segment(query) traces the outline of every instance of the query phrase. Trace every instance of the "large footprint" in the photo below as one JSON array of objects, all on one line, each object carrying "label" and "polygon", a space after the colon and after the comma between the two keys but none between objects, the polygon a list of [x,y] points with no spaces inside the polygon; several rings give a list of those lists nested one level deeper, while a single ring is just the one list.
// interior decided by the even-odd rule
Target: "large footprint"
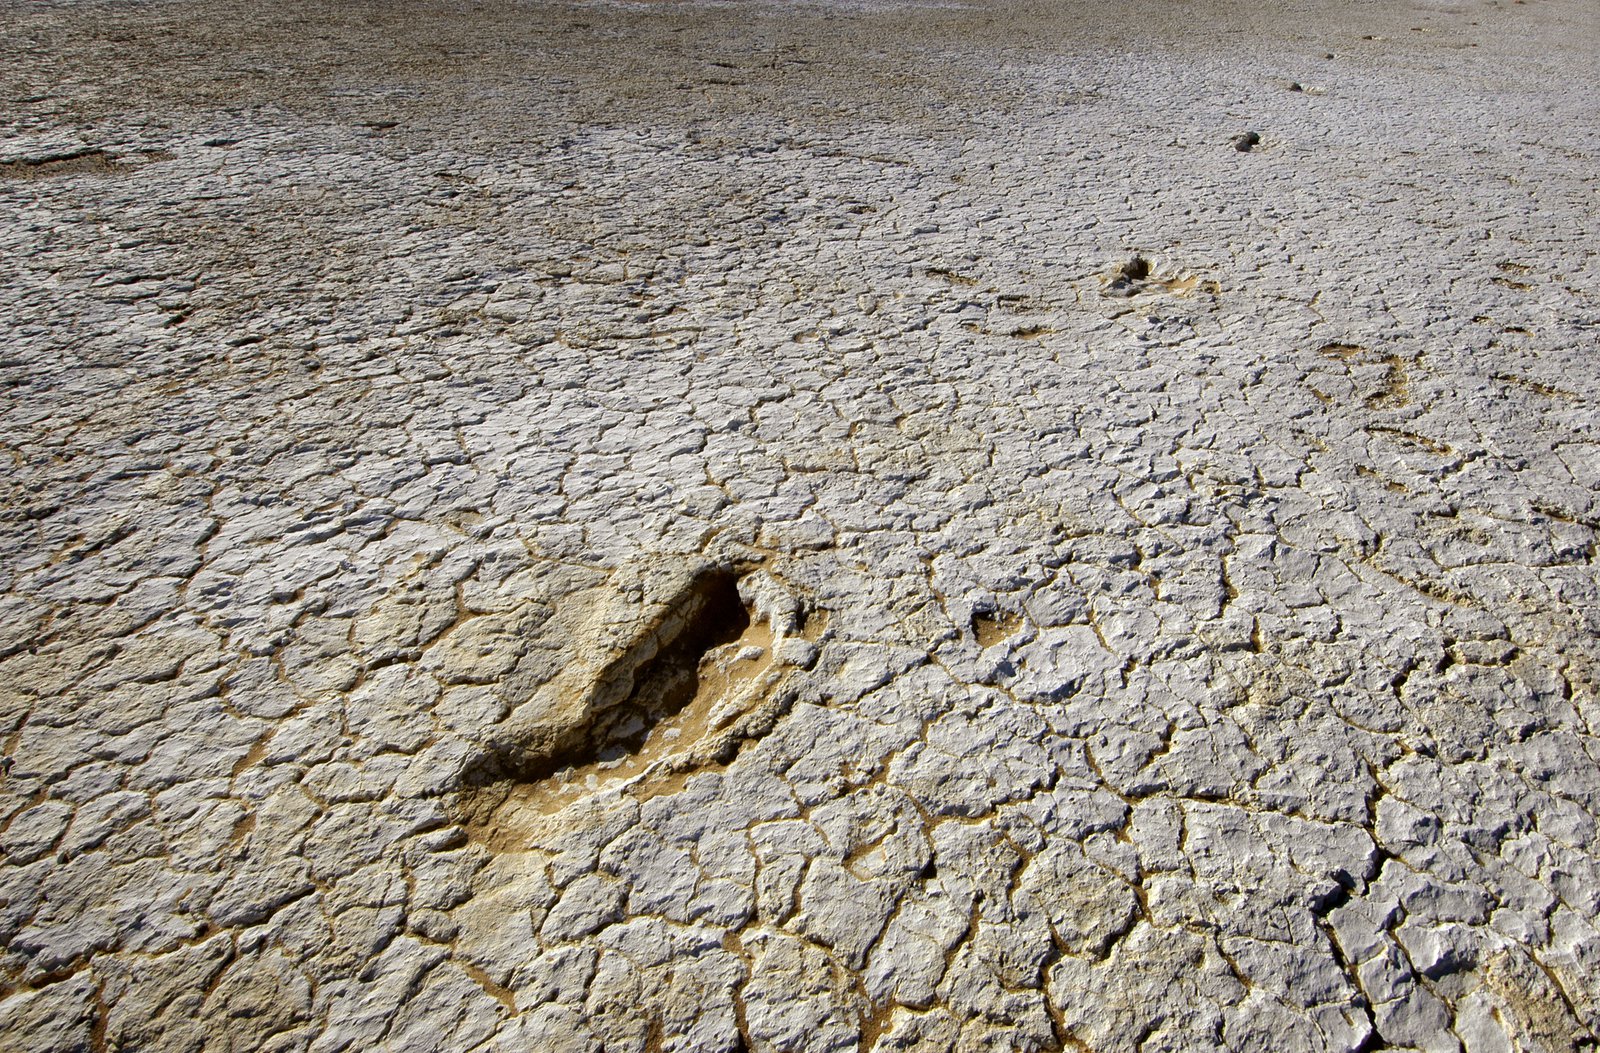
[{"label": "large footprint", "polygon": [[808,615],[798,598],[770,572],[671,558],[641,560],[599,587],[569,596],[542,630],[564,639],[565,663],[558,676],[537,687],[493,731],[483,755],[468,769],[463,797],[468,829],[493,846],[509,848],[526,838],[531,823],[599,790],[625,786],[644,795],[668,789],[688,773],[730,759],[740,742],[767,732],[793,701],[784,685],[793,671],[813,664],[821,618]]}]

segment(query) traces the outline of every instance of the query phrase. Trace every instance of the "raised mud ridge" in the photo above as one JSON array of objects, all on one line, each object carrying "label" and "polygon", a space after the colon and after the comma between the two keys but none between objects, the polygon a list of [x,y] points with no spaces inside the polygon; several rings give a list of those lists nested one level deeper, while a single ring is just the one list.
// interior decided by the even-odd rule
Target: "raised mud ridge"
[{"label": "raised mud ridge", "polygon": [[151,162],[171,160],[174,156],[167,151],[153,150],[140,151],[126,156],[118,156],[99,148],[85,148],[0,161],[0,179],[33,179],[77,175],[105,176],[123,174]]},{"label": "raised mud ridge", "polygon": [[696,770],[728,761],[741,742],[769,729],[791,700],[782,690],[792,669],[810,664],[816,652],[805,633],[820,627],[815,616],[808,627],[800,605],[769,573],[712,566],[691,569],[657,601],[646,582],[641,602],[616,589],[585,599],[591,610],[573,631],[572,656],[560,674],[514,711],[486,750],[463,773],[462,809],[470,832],[493,847],[514,848],[532,833],[527,821],[557,814],[570,803],[607,787],[652,782],[631,789],[647,797],[676,785]]}]

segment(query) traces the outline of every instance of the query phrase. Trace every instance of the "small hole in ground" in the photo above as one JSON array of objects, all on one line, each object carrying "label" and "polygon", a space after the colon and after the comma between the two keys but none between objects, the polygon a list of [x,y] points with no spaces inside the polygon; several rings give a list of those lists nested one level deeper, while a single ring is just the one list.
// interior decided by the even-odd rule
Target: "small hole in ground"
[{"label": "small hole in ground", "polygon": [[971,630],[980,647],[987,648],[1006,639],[1012,635],[1021,627],[1022,618],[1015,613],[995,611],[979,611],[973,615],[971,622]]}]

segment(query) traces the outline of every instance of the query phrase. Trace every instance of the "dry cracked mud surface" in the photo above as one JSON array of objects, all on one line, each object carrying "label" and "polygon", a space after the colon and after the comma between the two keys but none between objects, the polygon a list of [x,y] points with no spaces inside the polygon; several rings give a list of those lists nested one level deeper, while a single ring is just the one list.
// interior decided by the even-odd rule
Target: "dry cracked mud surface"
[{"label": "dry cracked mud surface", "polygon": [[1600,1035],[1600,582],[1600,219],[1600,11],[1590,0],[1067,4],[102,2],[0,4],[0,1046],[9,1051],[353,1051],[1586,1050]]}]

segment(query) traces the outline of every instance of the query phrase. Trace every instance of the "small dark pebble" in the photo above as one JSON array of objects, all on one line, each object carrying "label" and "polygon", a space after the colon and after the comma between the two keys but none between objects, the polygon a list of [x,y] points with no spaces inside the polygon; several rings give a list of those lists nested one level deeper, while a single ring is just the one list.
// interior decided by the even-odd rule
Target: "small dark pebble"
[{"label": "small dark pebble", "polygon": [[1304,88],[1298,81],[1289,83],[1288,90],[1292,92],[1303,92]]},{"label": "small dark pebble", "polygon": [[1250,152],[1255,146],[1260,144],[1261,139],[1258,133],[1251,131],[1234,137],[1232,143],[1235,149],[1240,152]]}]

